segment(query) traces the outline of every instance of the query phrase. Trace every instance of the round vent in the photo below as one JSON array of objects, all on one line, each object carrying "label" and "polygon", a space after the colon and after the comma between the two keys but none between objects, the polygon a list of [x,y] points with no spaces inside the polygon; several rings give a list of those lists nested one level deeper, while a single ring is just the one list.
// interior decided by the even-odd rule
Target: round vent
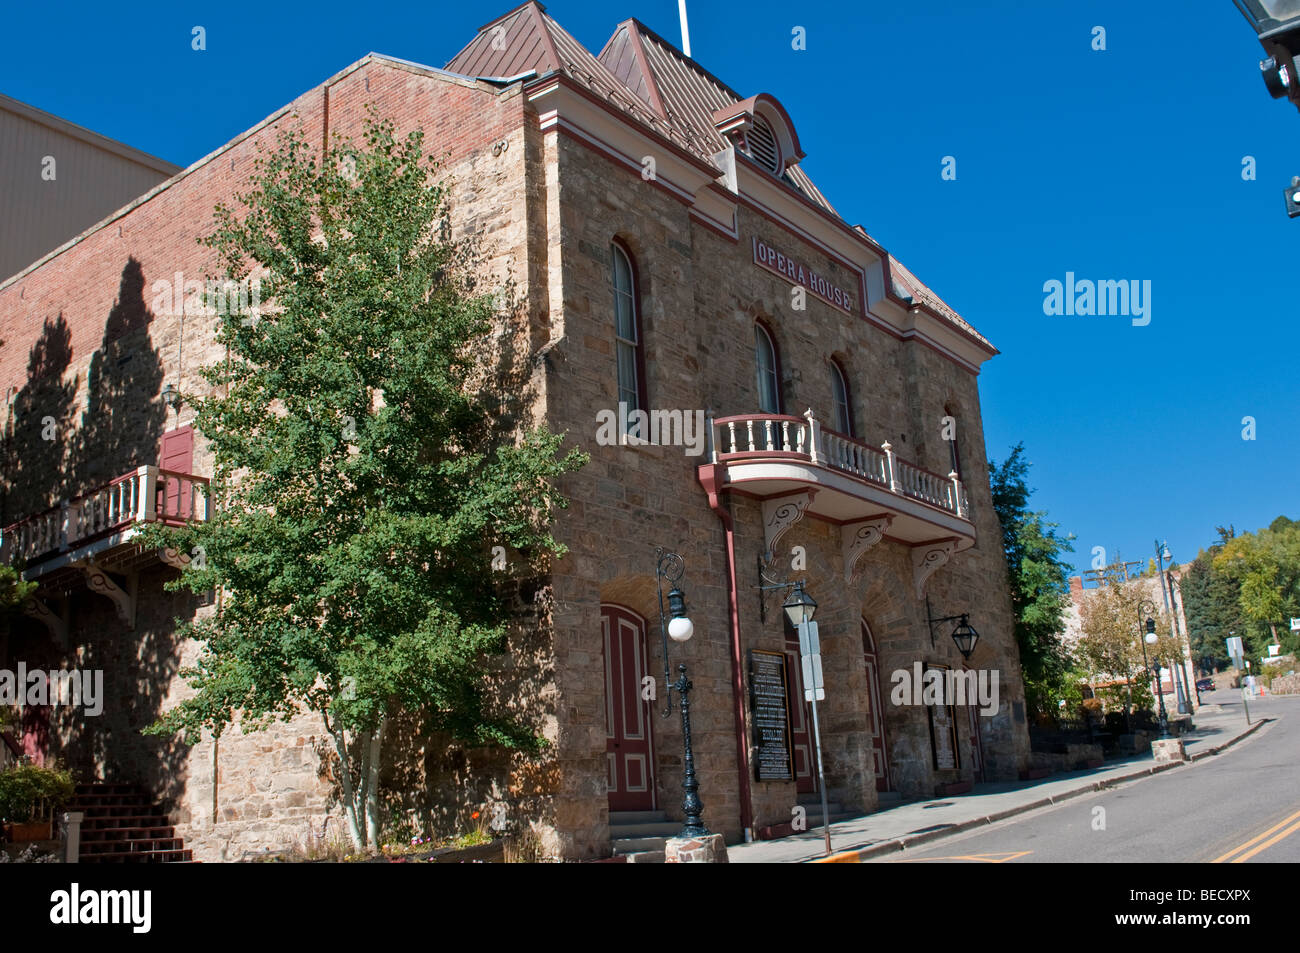
[{"label": "round vent", "polygon": [[745,135],[748,154],[763,167],[775,174],[780,171],[780,150],[774,132],[766,120],[755,114],[752,125]]}]

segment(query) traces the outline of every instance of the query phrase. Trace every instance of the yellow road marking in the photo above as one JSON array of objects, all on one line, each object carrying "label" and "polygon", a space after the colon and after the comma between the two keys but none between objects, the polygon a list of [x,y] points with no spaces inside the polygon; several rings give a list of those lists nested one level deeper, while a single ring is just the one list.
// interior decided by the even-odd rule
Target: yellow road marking
[{"label": "yellow road marking", "polygon": [[1260,845],[1250,851],[1235,858],[1231,863],[1241,863],[1245,861],[1293,833],[1300,830],[1300,822],[1297,822],[1287,829]]},{"label": "yellow road marking", "polygon": [[[1297,811],[1277,824],[1248,841],[1214,859],[1211,863],[1222,863],[1235,854],[1247,850],[1260,841],[1287,825],[1300,818],[1300,811]],[[1295,826],[1290,830],[1285,832],[1251,853],[1230,862],[1237,862],[1248,857],[1295,831]]]},{"label": "yellow road marking", "polygon": [[1032,851],[1011,852],[967,855],[959,855],[940,857],[915,858],[903,860],[898,862],[922,862],[960,860],[984,862],[989,863],[1004,863],[1030,854]]}]

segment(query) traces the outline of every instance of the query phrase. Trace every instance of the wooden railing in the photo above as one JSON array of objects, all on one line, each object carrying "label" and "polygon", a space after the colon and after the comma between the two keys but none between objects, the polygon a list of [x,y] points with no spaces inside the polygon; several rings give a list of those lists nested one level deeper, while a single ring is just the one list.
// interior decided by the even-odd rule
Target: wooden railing
[{"label": "wooden railing", "polygon": [[116,532],[136,523],[160,520],[174,526],[190,520],[206,520],[206,495],[203,489],[208,478],[162,470],[153,466],[142,466],[108,484],[45,512],[8,526],[0,532],[0,560],[7,563],[19,556],[32,563]]},{"label": "wooden railing", "polygon": [[809,410],[803,418],[768,414],[741,415],[709,419],[710,456],[713,462],[745,456],[794,455],[806,458],[810,463],[849,474],[884,487],[896,494],[920,501],[965,519],[969,517],[969,507],[964,487],[955,473],[944,477],[897,457],[888,441],[877,448],[849,436],[824,429]]}]

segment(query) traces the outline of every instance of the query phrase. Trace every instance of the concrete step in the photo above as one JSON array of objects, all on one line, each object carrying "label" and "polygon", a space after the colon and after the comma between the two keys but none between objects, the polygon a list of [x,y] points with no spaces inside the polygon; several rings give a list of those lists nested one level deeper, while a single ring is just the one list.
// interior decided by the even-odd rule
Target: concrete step
[{"label": "concrete step", "polygon": [[655,850],[653,851],[644,851],[625,855],[627,863],[665,863],[665,850]]},{"label": "concrete step", "polygon": [[636,837],[620,838],[612,840],[613,853],[618,856],[650,851],[664,851],[666,838],[662,837],[648,836],[650,837]]},{"label": "concrete step", "polygon": [[633,811],[629,812],[609,812],[609,822],[611,826],[642,823],[664,822],[667,820],[666,813],[662,811]]},{"label": "concrete step", "polygon": [[611,825],[610,830],[611,838],[615,840],[623,838],[673,836],[680,832],[683,825],[679,822],[664,821],[662,822],[651,822]]}]

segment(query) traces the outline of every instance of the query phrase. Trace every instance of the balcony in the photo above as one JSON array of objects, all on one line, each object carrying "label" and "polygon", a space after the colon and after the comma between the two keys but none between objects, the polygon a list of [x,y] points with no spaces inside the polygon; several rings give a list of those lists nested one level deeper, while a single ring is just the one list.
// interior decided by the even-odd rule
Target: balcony
[{"label": "balcony", "polygon": [[67,628],[43,600],[50,594],[66,593],[83,578],[90,589],[113,600],[122,619],[134,627],[134,598],[105,573],[111,572],[131,578],[141,565],[159,560],[181,567],[189,557],[170,551],[147,551],[133,541],[143,523],[160,522],[173,526],[207,518],[206,478],[143,465],[102,487],[0,530],[0,560],[7,564],[20,557],[26,561],[23,578],[42,582],[37,598],[24,607],[26,612],[42,621],[57,634],[64,634]]},{"label": "balcony", "polygon": [[955,473],[942,477],[899,457],[888,442],[877,447],[823,428],[810,411],[802,417],[753,413],[709,420],[710,462],[700,467],[699,479],[711,496],[724,489],[762,501],[768,553],[775,553],[778,539],[807,513],[842,527],[846,579],[853,582],[863,553],[883,538],[911,547],[918,597],[923,594],[925,580],[954,553],[974,546],[975,534],[965,488]]}]

